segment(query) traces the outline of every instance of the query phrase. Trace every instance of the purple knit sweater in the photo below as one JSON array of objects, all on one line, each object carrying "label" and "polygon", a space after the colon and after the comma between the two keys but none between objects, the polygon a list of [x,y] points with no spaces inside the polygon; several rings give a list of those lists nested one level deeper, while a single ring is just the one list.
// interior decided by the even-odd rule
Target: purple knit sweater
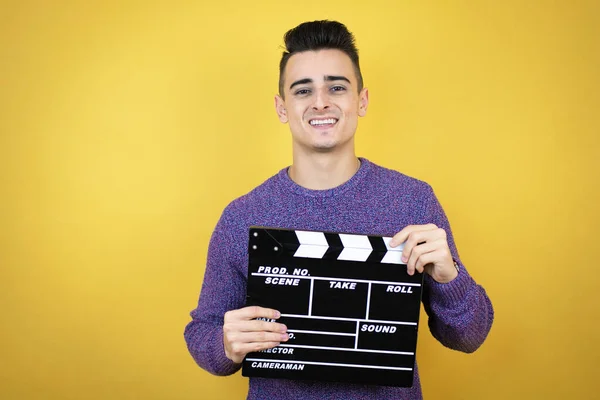
[{"label": "purple knit sweater", "polygon": [[[246,195],[235,200],[226,207],[214,231],[209,245],[207,265],[198,306],[191,314],[193,320],[185,328],[185,337],[189,351],[199,366],[216,375],[228,375],[240,370],[241,364],[235,364],[225,356],[222,331],[224,312],[245,307],[248,257],[248,230],[251,225],[295,229],[392,236],[408,225],[433,223],[446,230],[452,255],[461,267],[458,277],[450,283],[439,284],[426,274],[423,292],[423,303],[429,318],[428,323],[433,336],[447,347],[464,352],[473,352],[482,344],[491,327],[493,319],[493,307],[483,288],[475,283],[460,261],[448,221],[430,186],[423,182],[377,165],[365,159],[361,159],[362,163],[357,173],[346,183],[330,190],[308,190],[294,183],[284,169]],[[301,399],[305,400],[342,399],[422,399],[419,377],[415,364],[415,379],[411,388],[257,378],[250,378],[248,399]]]}]

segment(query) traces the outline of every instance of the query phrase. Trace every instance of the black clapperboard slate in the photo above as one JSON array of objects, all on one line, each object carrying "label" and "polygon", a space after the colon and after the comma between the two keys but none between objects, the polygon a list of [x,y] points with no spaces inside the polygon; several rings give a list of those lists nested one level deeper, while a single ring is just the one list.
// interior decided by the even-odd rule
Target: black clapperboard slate
[{"label": "black clapperboard slate", "polygon": [[423,278],[423,274],[407,275],[405,264],[400,261],[402,246],[389,248],[390,237],[289,230],[251,226],[249,234],[249,258],[247,296],[247,304],[277,309],[283,314],[278,321],[288,326],[289,340],[272,349],[247,354],[243,362],[242,375],[252,377],[331,381],[405,387],[412,387]]}]

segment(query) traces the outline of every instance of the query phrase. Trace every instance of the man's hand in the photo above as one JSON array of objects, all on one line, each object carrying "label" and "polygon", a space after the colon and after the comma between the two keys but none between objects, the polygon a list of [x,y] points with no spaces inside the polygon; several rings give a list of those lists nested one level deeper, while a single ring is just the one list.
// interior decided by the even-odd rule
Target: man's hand
[{"label": "man's hand", "polygon": [[405,242],[401,260],[407,264],[407,270],[409,275],[413,275],[415,270],[422,272],[424,271],[433,277],[434,280],[440,283],[446,283],[452,281],[458,274],[447,242],[447,238],[445,230],[433,224],[425,225],[411,225],[404,228],[393,237],[390,243],[391,248]]},{"label": "man's hand", "polygon": [[256,318],[279,319],[280,313],[276,310],[255,306],[252,306],[230,311],[225,313],[223,330],[224,340],[224,347],[226,356],[234,362],[240,364],[247,353],[272,348],[289,339],[286,326],[280,323],[255,320]]}]

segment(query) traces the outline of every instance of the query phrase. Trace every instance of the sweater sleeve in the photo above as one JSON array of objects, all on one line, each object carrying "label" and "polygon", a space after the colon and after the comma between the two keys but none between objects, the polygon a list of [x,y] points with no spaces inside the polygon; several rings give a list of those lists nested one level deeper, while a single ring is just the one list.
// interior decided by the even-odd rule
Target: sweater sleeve
[{"label": "sweater sleeve", "polygon": [[238,238],[238,243],[234,242],[231,227],[234,218],[226,208],[212,235],[209,245],[206,269],[197,308],[191,312],[192,321],[185,327],[184,336],[189,352],[200,367],[215,375],[231,375],[241,368],[241,364],[236,364],[225,356],[223,341],[223,325],[224,315],[227,311],[241,308],[245,305],[246,287],[246,279],[239,264],[240,257],[236,257],[236,252],[243,251],[239,242],[243,242],[243,238]]},{"label": "sweater sleeve", "polygon": [[470,275],[460,260],[448,220],[432,189],[429,187],[430,194],[425,219],[446,230],[448,244],[453,257],[459,266],[458,276],[452,281],[448,283],[438,283],[430,275],[425,275],[425,282],[423,294],[423,301],[425,310],[429,318],[428,324],[432,335],[445,346],[455,350],[470,353],[478,349],[483,343],[491,328],[494,316],[494,312],[491,302],[482,286],[478,285]]}]

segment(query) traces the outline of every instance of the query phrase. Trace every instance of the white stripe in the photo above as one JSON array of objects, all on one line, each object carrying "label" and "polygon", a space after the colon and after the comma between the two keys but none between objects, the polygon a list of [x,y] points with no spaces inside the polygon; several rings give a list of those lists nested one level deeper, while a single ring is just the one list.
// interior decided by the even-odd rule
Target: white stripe
[{"label": "white stripe", "polygon": [[391,354],[404,355],[414,355],[414,352],[406,352],[383,350],[359,349],[331,347],[320,346],[302,345],[297,345],[281,344],[277,347],[303,348],[315,349],[337,351],[351,351],[355,352],[378,353]]},{"label": "white stripe", "polygon": [[321,259],[324,255],[328,248],[327,246],[315,245],[300,245],[296,252],[295,251],[294,257],[311,258],[316,258]]},{"label": "white stripe", "polygon": [[401,243],[401,244],[395,247],[390,247],[390,243],[392,239],[391,237],[382,237],[383,240],[386,246],[387,251],[385,255],[381,261],[381,263],[394,264],[407,264],[402,262],[401,258],[405,243]]},{"label": "white stripe", "polygon": [[319,331],[299,330],[292,330],[288,329],[287,332],[298,333],[319,334],[326,335],[330,335],[351,336],[355,336],[355,334],[353,333],[349,333],[329,332]]},{"label": "white stripe", "polygon": [[310,316],[312,313],[312,306],[313,292],[314,280],[311,280],[310,289],[309,300],[309,304],[308,315]]},{"label": "white stripe", "polygon": [[371,244],[367,236],[363,235],[359,235],[339,234],[340,240],[341,238],[342,243],[345,248],[354,248],[367,249],[372,250]]},{"label": "white stripe", "polygon": [[384,237],[382,238],[385,244],[388,251],[397,251],[402,252],[404,248],[405,243],[402,243],[395,247],[391,247],[390,244],[392,237]]},{"label": "white stripe", "polygon": [[356,327],[355,342],[354,349],[357,349],[358,347],[359,330],[360,322],[358,321],[356,321]]},{"label": "white stripe", "polygon": [[412,371],[412,368],[398,367],[381,366],[373,365],[364,365],[350,364],[336,363],[314,362],[304,361],[288,360],[266,359],[246,358],[247,361],[270,362],[287,363],[297,364],[320,365],[331,366],[350,367],[354,368],[375,369],[382,369],[397,370]]},{"label": "white stripe", "polygon": [[[340,254],[337,260],[365,262],[373,250],[371,243],[367,235],[343,234],[338,234],[344,248]],[[322,258],[329,247],[325,236],[323,232],[303,231],[295,231],[297,237],[300,245],[297,251],[295,252],[294,257],[311,258]],[[381,237],[386,247],[387,251],[380,263],[391,264],[404,264],[401,259],[402,253],[405,243],[402,243],[395,247],[391,247],[390,244],[392,237]]]},{"label": "white stripe", "polygon": [[368,249],[354,248],[345,248],[341,253],[338,258],[338,260],[356,261],[365,262],[368,258],[372,251],[372,250]]},{"label": "white stripe", "polygon": [[385,255],[380,262],[380,263],[387,264],[407,264],[401,261],[402,252],[394,251],[388,251]]},{"label": "white stripe", "polygon": [[371,291],[372,285],[373,284],[369,283],[368,290],[367,300],[366,309],[366,313],[365,317],[368,321],[369,318],[370,304]]},{"label": "white stripe", "polygon": [[286,317],[300,318],[323,319],[331,320],[350,321],[370,322],[379,323],[416,326],[418,324],[415,322],[393,321],[365,319],[357,319],[338,317],[313,316],[293,314],[281,314],[281,316]]},{"label": "white stripe", "polygon": [[326,239],[324,233],[320,232],[304,231],[295,231],[295,232],[300,244],[325,246],[329,246]]},{"label": "white stripe", "polygon": [[359,235],[339,234],[339,236],[344,248],[338,258],[340,260],[358,261],[363,262],[367,260],[372,251],[372,246],[367,236],[363,235]]},{"label": "white stripe", "polygon": [[350,279],[334,277],[326,277],[304,276],[299,275],[277,274],[270,274],[253,272],[251,275],[256,276],[286,277],[291,277],[299,279],[308,279],[321,280],[336,281],[364,283],[369,283],[387,285],[394,285],[413,286],[418,287],[422,285],[419,283],[398,282],[384,281],[362,280],[358,279]]}]

